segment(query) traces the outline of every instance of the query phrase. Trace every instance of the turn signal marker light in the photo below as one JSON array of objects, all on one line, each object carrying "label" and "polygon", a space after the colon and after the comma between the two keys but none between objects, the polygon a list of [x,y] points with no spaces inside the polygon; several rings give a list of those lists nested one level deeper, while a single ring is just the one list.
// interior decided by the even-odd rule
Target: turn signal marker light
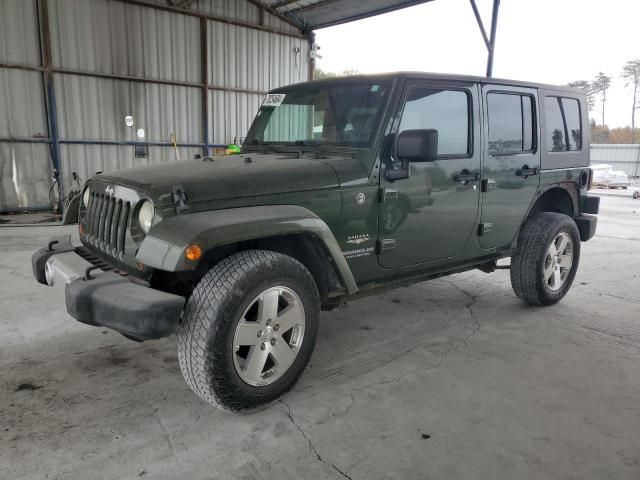
[{"label": "turn signal marker light", "polygon": [[202,255],[202,251],[200,246],[196,244],[190,244],[185,250],[185,257],[189,260],[194,261],[199,259]]}]

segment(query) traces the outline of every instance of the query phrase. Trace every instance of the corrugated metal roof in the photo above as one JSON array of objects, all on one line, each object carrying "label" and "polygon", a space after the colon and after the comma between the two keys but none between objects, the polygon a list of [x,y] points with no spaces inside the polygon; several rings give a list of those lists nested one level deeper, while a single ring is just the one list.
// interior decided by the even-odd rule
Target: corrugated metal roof
[{"label": "corrugated metal roof", "polygon": [[[322,28],[349,22],[428,2],[433,0],[247,0],[247,2],[237,2],[233,0],[169,0],[170,5],[218,16],[259,24],[259,7],[264,7],[265,11],[272,13],[266,20],[265,25],[284,30],[298,27],[302,31]],[[162,0],[152,0],[157,3],[162,3]]]},{"label": "corrugated metal roof", "polygon": [[433,0],[307,0],[261,0],[264,4],[309,29],[317,29],[349,22],[428,2]]}]

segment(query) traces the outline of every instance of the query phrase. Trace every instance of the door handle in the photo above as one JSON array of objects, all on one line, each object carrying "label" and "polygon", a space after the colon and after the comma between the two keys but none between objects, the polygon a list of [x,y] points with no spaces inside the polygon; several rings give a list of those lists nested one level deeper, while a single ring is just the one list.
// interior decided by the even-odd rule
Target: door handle
[{"label": "door handle", "polygon": [[467,183],[472,181],[476,181],[480,179],[480,174],[476,172],[471,174],[468,170],[464,169],[460,173],[453,176],[453,182],[459,182],[466,185]]},{"label": "door handle", "polygon": [[521,169],[516,171],[516,175],[519,176],[523,177],[525,179],[530,176],[534,176],[539,174],[539,169],[537,168],[530,168],[526,165],[524,165]]}]

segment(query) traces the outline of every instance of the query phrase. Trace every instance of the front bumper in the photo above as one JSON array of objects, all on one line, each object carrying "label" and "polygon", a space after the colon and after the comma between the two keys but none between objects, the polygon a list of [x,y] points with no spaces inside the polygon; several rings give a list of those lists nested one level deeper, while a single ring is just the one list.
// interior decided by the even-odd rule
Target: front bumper
[{"label": "front bumper", "polygon": [[35,252],[32,257],[32,264],[34,276],[38,282],[48,285],[64,285],[67,312],[78,321],[86,324],[110,328],[136,340],[156,339],[171,335],[176,329],[185,301],[184,297],[164,292],[133,282],[122,276],[110,271],[104,271],[81,256],[71,244],[70,237],[61,237],[50,241],[46,247]]}]

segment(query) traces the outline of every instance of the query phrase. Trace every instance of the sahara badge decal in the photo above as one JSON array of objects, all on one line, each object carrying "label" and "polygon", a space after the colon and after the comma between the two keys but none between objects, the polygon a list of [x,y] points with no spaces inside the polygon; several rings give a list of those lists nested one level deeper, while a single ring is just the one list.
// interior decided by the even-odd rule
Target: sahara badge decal
[{"label": "sahara badge decal", "polygon": [[370,237],[369,234],[365,233],[363,234],[349,235],[347,238],[347,242],[345,243],[352,244],[356,244],[356,245],[369,241]]},{"label": "sahara badge decal", "polygon": [[[342,252],[346,259],[348,259],[371,255],[375,250],[373,246],[369,247],[358,248],[353,250],[347,250]],[[346,242],[347,244],[358,245],[368,242],[370,239],[370,235],[366,233],[361,234],[349,235]]]},{"label": "sahara badge decal", "polygon": [[364,204],[366,199],[366,195],[363,193],[361,192],[357,194],[355,198],[356,202],[358,205],[362,205]]}]

